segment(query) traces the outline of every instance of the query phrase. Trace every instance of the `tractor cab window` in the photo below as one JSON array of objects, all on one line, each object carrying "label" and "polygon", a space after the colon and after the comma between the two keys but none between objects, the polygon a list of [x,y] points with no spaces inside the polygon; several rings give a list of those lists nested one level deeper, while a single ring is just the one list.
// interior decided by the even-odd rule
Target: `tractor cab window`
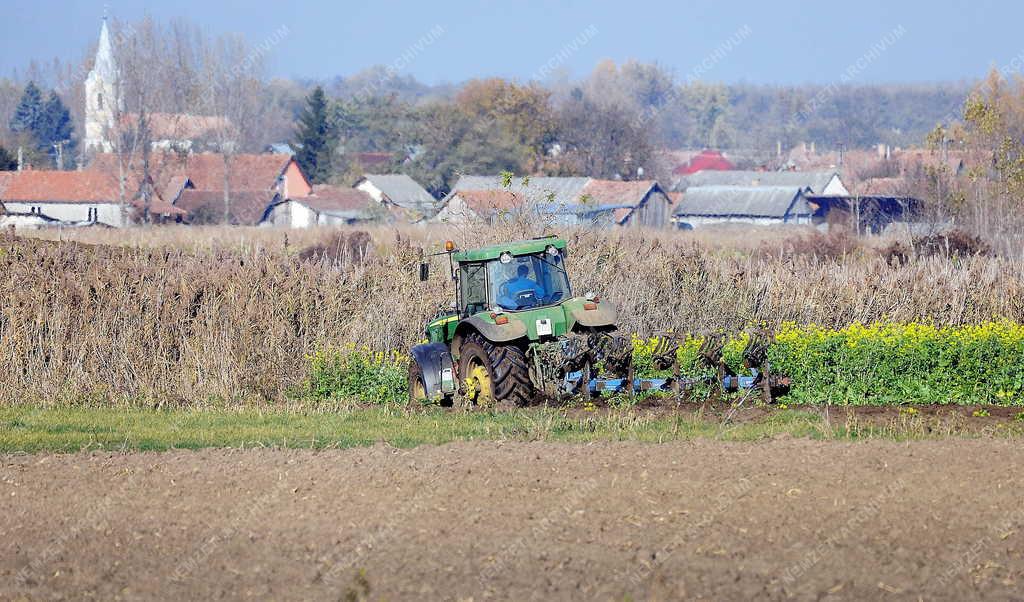
[{"label": "tractor cab window", "polygon": [[513,257],[506,264],[499,261],[493,261],[488,264],[489,275],[490,297],[494,303],[504,309],[513,311],[527,309],[557,303],[571,296],[568,279],[564,267],[563,256],[539,253],[538,254]]},{"label": "tractor cab window", "polygon": [[460,286],[465,314],[468,315],[482,311],[487,307],[486,273],[485,264],[478,263],[474,264],[463,264],[460,268]]}]

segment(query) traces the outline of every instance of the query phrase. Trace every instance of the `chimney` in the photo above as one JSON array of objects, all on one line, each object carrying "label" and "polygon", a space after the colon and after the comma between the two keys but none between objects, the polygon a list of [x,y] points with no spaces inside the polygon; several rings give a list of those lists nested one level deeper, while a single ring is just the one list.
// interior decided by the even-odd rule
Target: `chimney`
[{"label": "chimney", "polygon": [[883,159],[885,158],[885,145],[880,143],[877,146],[877,152],[878,158]]},{"label": "chimney", "polygon": [[802,151],[805,155],[806,154],[808,149],[806,141],[801,143],[802,147]]},{"label": "chimney", "polygon": [[781,158],[782,154],[782,145],[781,140],[777,140],[776,151],[776,156]]},{"label": "chimney", "polygon": [[23,147],[19,146],[17,153],[17,171],[22,171],[24,167]]},{"label": "chimney", "polygon": [[891,158],[891,148],[888,144],[885,147],[885,159],[888,160]]},{"label": "chimney", "polygon": [[811,155],[816,154],[816,144],[813,140],[811,143],[810,150]]}]

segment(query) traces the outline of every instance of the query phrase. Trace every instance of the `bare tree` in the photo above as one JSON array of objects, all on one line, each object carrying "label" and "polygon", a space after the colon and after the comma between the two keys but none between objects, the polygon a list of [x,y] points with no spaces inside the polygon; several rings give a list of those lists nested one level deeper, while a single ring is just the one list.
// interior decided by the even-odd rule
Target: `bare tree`
[{"label": "bare tree", "polygon": [[224,165],[223,181],[224,223],[231,221],[231,175],[234,158],[239,152],[253,147],[259,136],[258,128],[265,106],[261,100],[263,64],[263,54],[250,48],[240,36],[225,36],[209,49],[204,61],[203,77],[207,84],[199,101],[205,113],[214,116],[209,122],[213,127],[207,133],[214,147],[221,155]]}]

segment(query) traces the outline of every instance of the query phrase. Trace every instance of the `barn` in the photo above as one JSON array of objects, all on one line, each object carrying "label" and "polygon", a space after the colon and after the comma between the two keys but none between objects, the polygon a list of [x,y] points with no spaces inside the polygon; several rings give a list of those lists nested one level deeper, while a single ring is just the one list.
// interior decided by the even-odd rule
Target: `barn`
[{"label": "barn", "polygon": [[807,201],[808,189],[797,187],[773,186],[746,187],[730,186],[703,186],[690,188],[684,193],[673,213],[673,220],[678,228],[689,229],[718,224],[739,223],[759,225],[810,224],[815,209]]}]

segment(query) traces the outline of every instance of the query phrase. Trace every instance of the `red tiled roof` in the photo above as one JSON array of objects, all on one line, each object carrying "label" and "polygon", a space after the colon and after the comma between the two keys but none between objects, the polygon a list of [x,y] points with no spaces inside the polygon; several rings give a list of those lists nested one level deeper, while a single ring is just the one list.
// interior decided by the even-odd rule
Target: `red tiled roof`
[{"label": "red tiled roof", "polygon": [[[151,199],[149,211],[151,215],[169,216],[187,216],[188,212],[167,202],[157,199]],[[132,206],[140,216],[144,210],[144,203],[141,199],[137,199],[131,202]]]},{"label": "red tiled roof", "polygon": [[522,207],[526,201],[525,197],[520,193],[506,190],[462,190],[455,193],[465,204],[468,208],[479,215],[489,215],[497,211],[509,211]]},{"label": "red tiled roof", "polygon": [[[187,177],[197,190],[224,190],[225,165],[222,154],[206,153],[187,155],[168,152],[152,154],[150,158],[150,172],[153,176],[155,188],[162,191],[176,178]],[[290,154],[239,154],[231,158],[229,172],[229,186],[231,190],[269,190],[275,187],[278,178],[293,160]],[[114,153],[97,154],[87,169],[118,174],[118,158]],[[135,157],[128,170],[133,174],[141,170],[141,158]]]},{"label": "red tiled roof", "polygon": [[105,173],[90,171],[26,170],[10,176],[0,199],[15,202],[56,202],[79,203],[116,203],[120,197],[116,179]]},{"label": "red tiled roof", "polygon": [[695,173],[702,170],[732,170],[736,169],[735,165],[726,158],[721,152],[709,150],[705,150],[692,157],[684,164],[680,165],[673,170],[673,174],[683,175],[687,175]]},{"label": "red tiled roof", "polygon": [[904,178],[896,177],[885,177],[881,178],[873,178],[866,180],[860,184],[858,194],[865,196],[907,196],[908,183]]},{"label": "red tiled roof", "polygon": [[307,206],[316,211],[360,211],[366,209],[370,204],[375,202],[369,194],[361,190],[328,185],[315,185],[311,195],[294,199],[289,199]]},{"label": "red tiled roof", "polygon": [[619,181],[611,180],[592,180],[583,187],[581,194],[587,196],[592,203],[599,205],[626,205],[635,206],[640,204],[647,193],[655,184],[654,180]]},{"label": "red tiled roof", "polygon": [[393,161],[393,154],[384,152],[359,152],[352,155],[356,160],[360,166],[367,169],[375,167],[385,166],[389,164]]},{"label": "red tiled roof", "polygon": [[[230,223],[246,225],[257,225],[262,218],[267,208],[276,196],[276,192],[271,190],[231,190],[230,195]],[[176,206],[186,211],[194,218],[204,217],[211,220],[216,221],[224,214],[224,190],[208,190],[184,189],[179,197]]]},{"label": "red tiled roof", "polygon": [[[146,116],[151,139],[155,141],[169,140],[176,141],[194,140],[228,128],[232,122],[225,117],[185,114],[159,113],[148,113]],[[124,114],[124,122],[133,128],[138,120],[138,114],[134,113]]]},{"label": "red tiled roof", "polygon": [[893,155],[898,162],[903,172],[922,166],[934,169],[945,168],[949,173],[956,175],[965,162],[965,154],[955,150],[951,150],[944,153],[937,151],[915,149],[901,151]]},{"label": "red tiled roof", "polygon": [[630,207],[628,208],[618,208],[613,211],[613,217],[616,224],[622,224],[629,216],[634,210],[634,208]]}]

